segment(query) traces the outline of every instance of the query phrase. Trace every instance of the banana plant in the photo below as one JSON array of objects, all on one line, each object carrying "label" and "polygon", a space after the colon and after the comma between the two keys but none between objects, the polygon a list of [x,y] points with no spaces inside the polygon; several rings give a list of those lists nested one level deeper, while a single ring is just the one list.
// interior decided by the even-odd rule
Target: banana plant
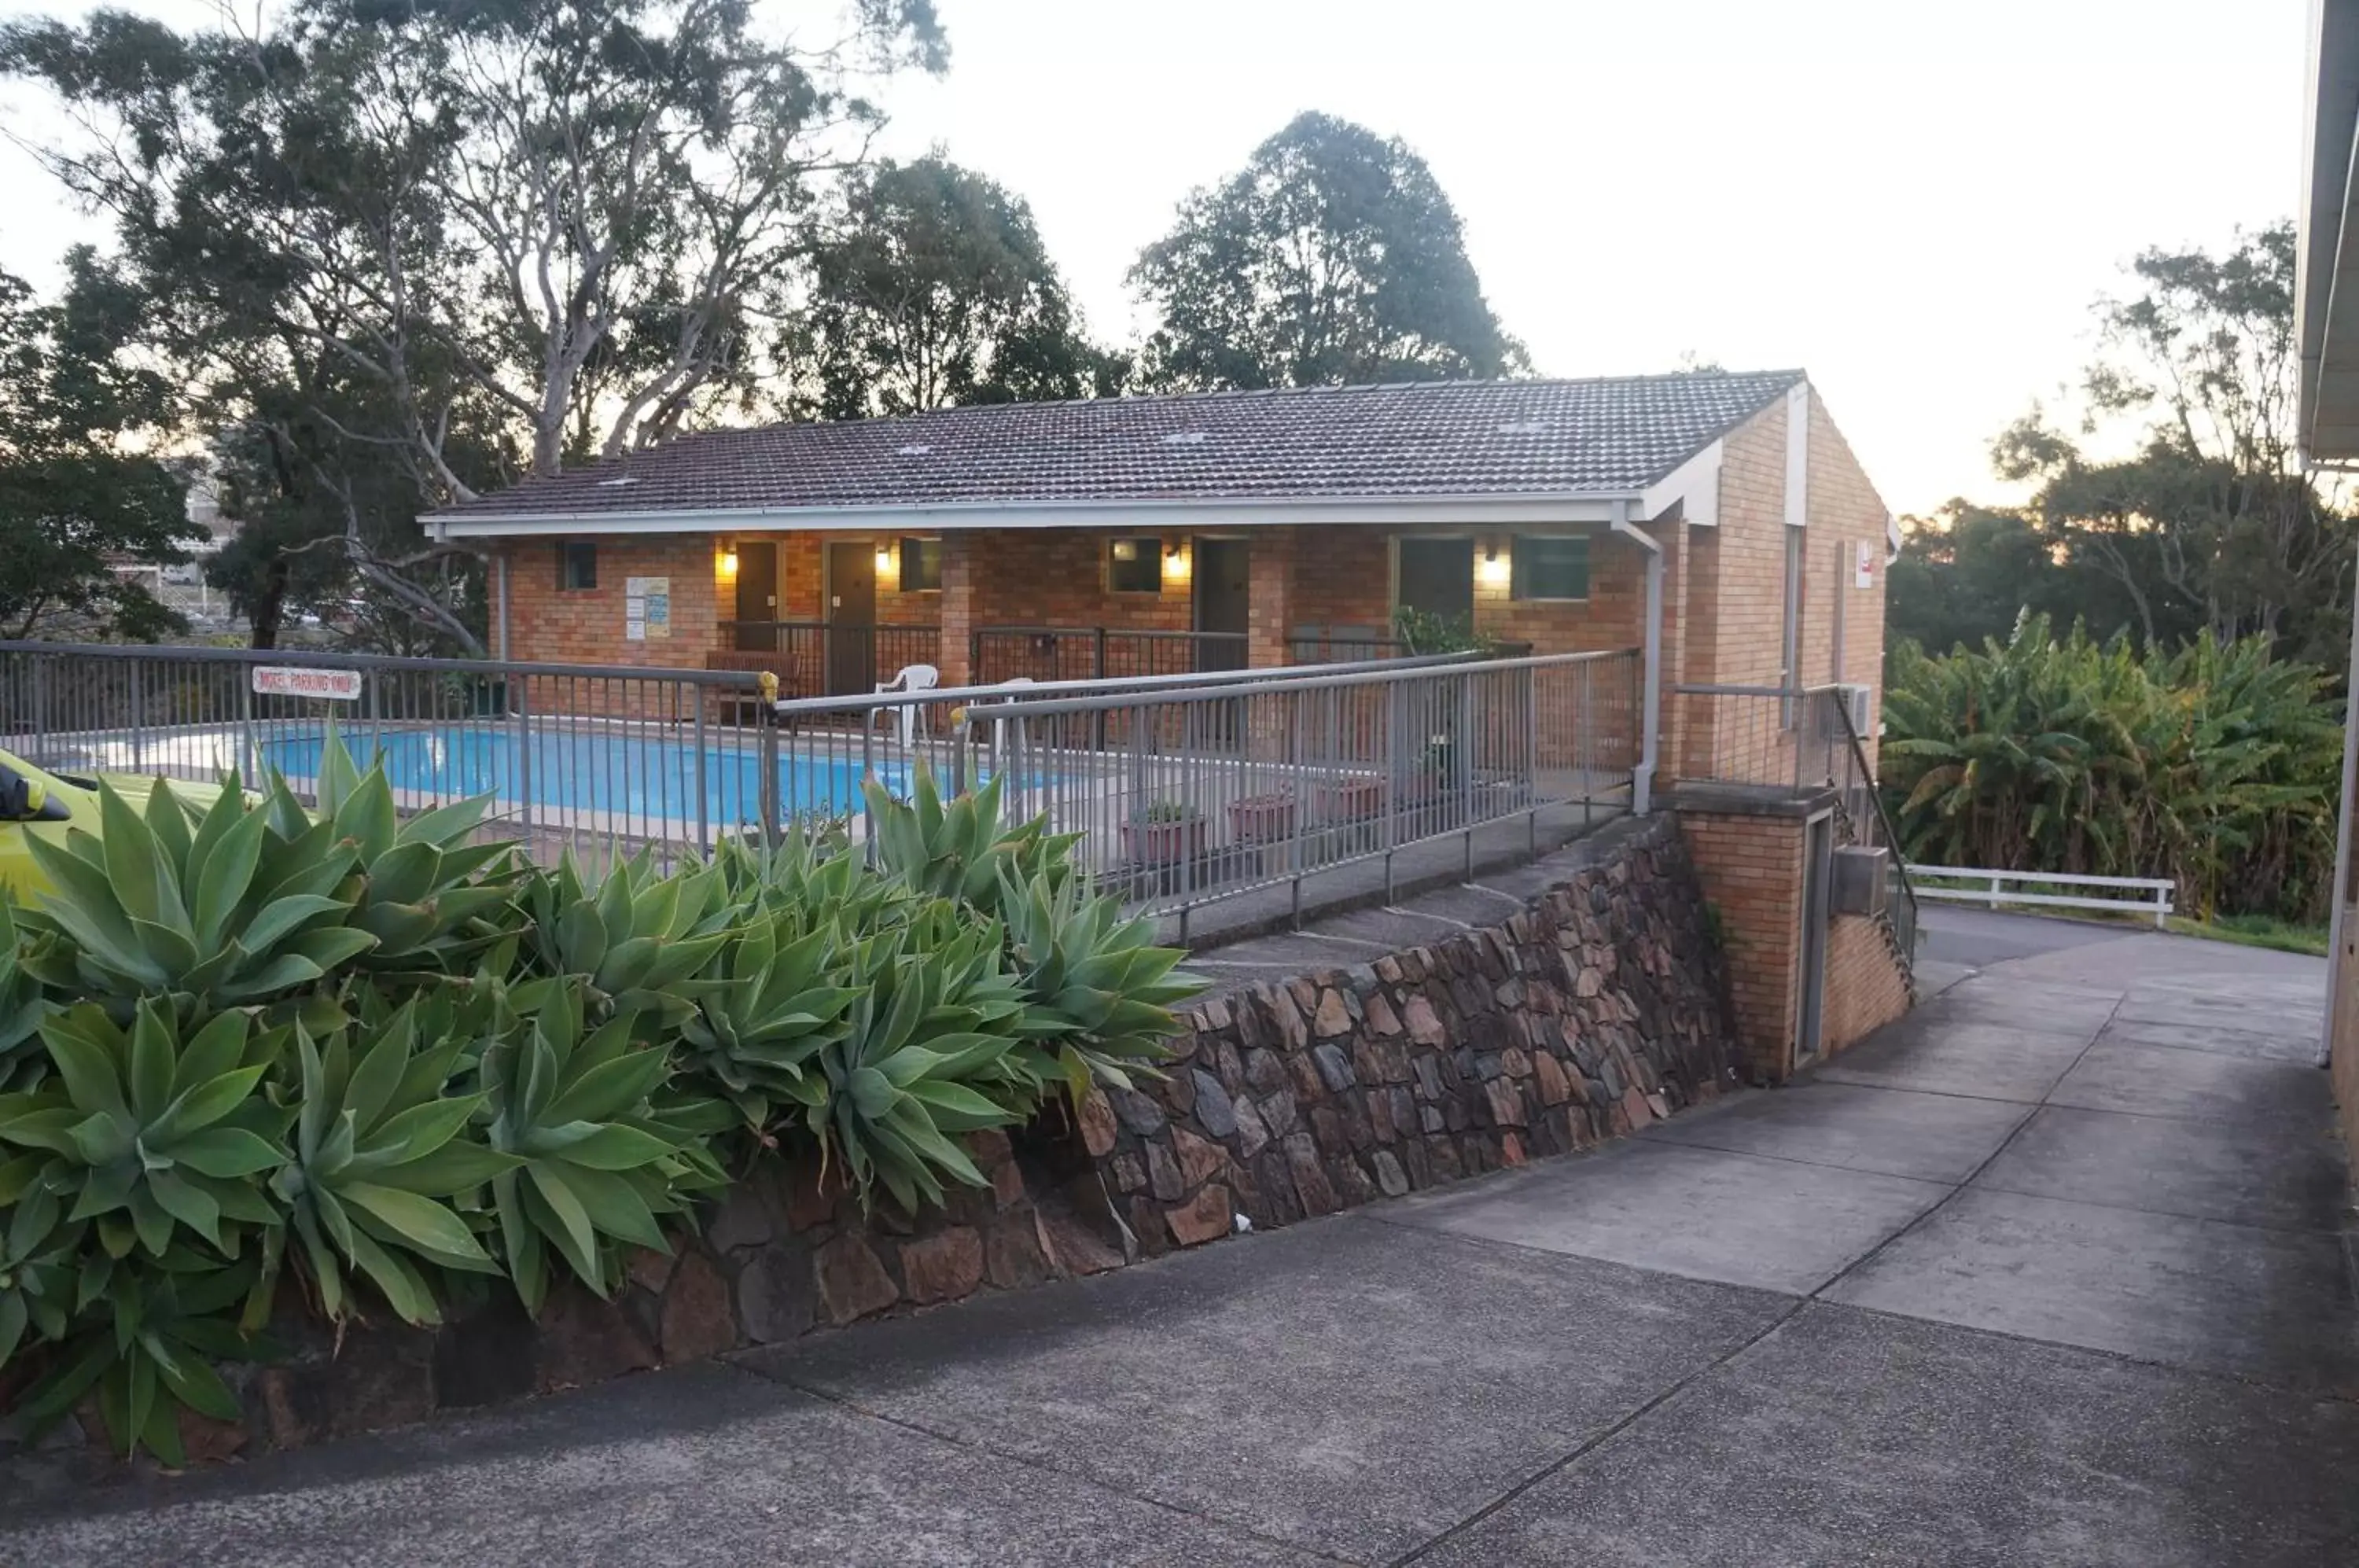
[{"label": "banana plant", "polygon": [[776,1106],[793,1097],[814,1054],[844,1033],[844,1014],[859,992],[843,983],[849,943],[833,921],[804,931],[804,910],[783,908],[756,911],[730,939],[710,972],[716,984],[698,996],[696,1010],[681,1024],[682,1066],[711,1083],[737,1111],[743,1126],[764,1137]]},{"label": "banana plant", "polygon": [[[359,1031],[338,1030],[318,1044],[299,1024],[294,1037],[300,1070],[293,1157],[272,1179],[271,1191],[285,1206],[325,1313],[340,1321],[350,1310],[347,1267],[367,1277],[399,1317],[415,1324],[441,1321],[431,1269],[496,1274],[500,1270],[467,1221],[443,1200],[477,1192],[520,1161],[486,1146],[469,1128],[489,1096],[450,1092],[452,1080],[462,1071],[469,1033],[458,1013],[463,1005],[440,995],[408,1001],[386,1018],[364,1016]],[[354,1060],[353,1031],[370,1041]]]},{"label": "banana plant", "polygon": [[343,888],[353,899],[347,924],[377,939],[362,962],[367,969],[449,973],[500,936],[504,925],[496,917],[514,903],[514,847],[505,844],[470,844],[467,840],[482,822],[492,797],[483,795],[400,819],[380,754],[363,774],[332,726],[325,738],[318,775],[319,814],[354,855],[353,880]]},{"label": "banana plant", "polygon": [[279,1224],[259,1184],[286,1160],[280,1141],[289,1116],[258,1087],[283,1043],[283,1030],[255,1030],[245,1011],[220,1013],[183,1040],[168,1007],[149,997],[139,1002],[127,1034],[98,1005],[84,1003],[46,1019],[41,1032],[56,1072],[52,1081],[32,1094],[0,1097],[0,1140],[49,1156],[34,1181],[46,1192],[71,1191],[66,1223],[90,1221],[105,1257],[122,1260],[137,1249],[162,1259],[186,1234],[201,1239],[219,1257],[237,1256],[241,1225],[269,1229]]},{"label": "banana plant", "polygon": [[691,1135],[658,1114],[650,1101],[672,1068],[667,1051],[634,1040],[636,1014],[620,1011],[594,1029],[584,1028],[584,986],[570,976],[517,986],[511,1001],[520,1018],[484,1049],[481,1075],[490,1103],[489,1144],[514,1162],[492,1180],[494,1208],[509,1277],[527,1306],[537,1312],[548,1290],[551,1249],[580,1279],[604,1296],[618,1283],[615,1242],[669,1251],[657,1216],[684,1211],[690,1192],[719,1182],[719,1171]]},{"label": "banana plant", "polygon": [[1123,920],[1114,899],[1092,896],[1074,879],[1053,887],[1046,877],[1020,885],[1011,877],[1001,893],[1018,980],[1031,1000],[1025,1032],[1048,1038],[1076,1103],[1098,1082],[1131,1088],[1134,1073],[1169,1055],[1166,1042],[1179,1028],[1172,1008],[1204,989],[1202,979],[1179,968],[1182,952],[1156,946],[1152,919]]},{"label": "banana plant", "polygon": [[21,922],[58,940],[24,948],[18,961],[55,991],[102,997],[117,1018],[127,1018],[136,998],[158,994],[184,997],[198,1014],[264,1001],[312,984],[376,944],[376,937],[345,925],[352,897],[341,891],[355,857],[329,822],[311,822],[280,783],[267,804],[251,803],[232,775],[199,821],[161,779],[155,782],[142,813],[103,779],[99,782],[101,834],[71,828],[61,844],[38,836],[27,840],[33,856],[52,887]]},{"label": "banana plant", "polygon": [[525,884],[526,943],[543,975],[577,977],[586,987],[595,1013],[620,1016],[646,1011],[676,1027],[692,1010],[694,996],[711,983],[698,979],[727,941],[736,913],[721,870],[702,866],[669,876],[659,875],[648,853],[620,862],[594,885],[585,879],[569,850],[555,871],[532,877]]}]

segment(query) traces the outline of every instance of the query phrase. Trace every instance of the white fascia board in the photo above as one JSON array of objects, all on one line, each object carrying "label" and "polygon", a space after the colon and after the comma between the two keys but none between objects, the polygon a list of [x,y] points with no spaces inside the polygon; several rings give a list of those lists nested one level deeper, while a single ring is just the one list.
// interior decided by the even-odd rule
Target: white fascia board
[{"label": "white fascia board", "polygon": [[804,507],[498,514],[425,520],[429,535],[439,541],[475,538],[568,536],[590,533],[652,534],[803,531],[868,534],[958,529],[1133,529],[1144,533],[1220,528],[1353,525],[1516,528],[1611,521],[1614,503],[1638,499],[1629,491],[1546,495],[1481,495],[1430,497],[1080,502],[1018,505],[958,503],[866,507]]},{"label": "white fascia board", "polygon": [[1716,527],[1724,442],[1716,439],[1642,493],[1638,502],[1638,515],[1647,520],[1662,517],[1675,506],[1680,506],[1682,519],[1690,525]]},{"label": "white fascia board", "polygon": [[1784,500],[1784,522],[1790,527],[1806,527],[1808,522],[1808,471],[1810,404],[1811,391],[1806,380],[1788,388],[1787,398],[1787,431]]}]

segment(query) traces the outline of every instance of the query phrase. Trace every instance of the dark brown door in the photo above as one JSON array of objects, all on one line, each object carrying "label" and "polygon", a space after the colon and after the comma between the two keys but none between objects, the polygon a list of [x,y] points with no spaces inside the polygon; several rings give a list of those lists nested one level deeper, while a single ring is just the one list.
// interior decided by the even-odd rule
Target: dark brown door
[{"label": "dark brown door", "polygon": [[775,651],[778,648],[777,619],[777,550],[774,541],[740,542],[736,547],[737,574],[735,588],[735,648],[741,651]]},{"label": "dark brown door", "polygon": [[1471,626],[1473,607],[1474,545],[1471,539],[1402,539],[1398,541],[1397,604],[1401,606]]},{"label": "dark brown door", "polygon": [[875,546],[868,542],[830,542],[827,548],[828,691],[832,694],[855,694],[870,691],[878,679],[875,657]]},{"label": "dark brown door", "polygon": [[1248,634],[1250,626],[1250,544],[1245,539],[1200,539],[1193,540],[1193,590],[1195,630],[1211,636],[1199,637],[1194,666],[1201,670],[1240,670],[1248,664]]}]

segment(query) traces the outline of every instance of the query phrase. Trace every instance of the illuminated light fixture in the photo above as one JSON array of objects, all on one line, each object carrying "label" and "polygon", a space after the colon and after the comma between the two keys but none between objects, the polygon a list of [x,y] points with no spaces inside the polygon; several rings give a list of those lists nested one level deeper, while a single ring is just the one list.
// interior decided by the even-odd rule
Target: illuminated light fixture
[{"label": "illuminated light fixture", "polygon": [[878,544],[875,553],[875,569],[881,573],[888,573],[892,572],[894,564],[894,550],[890,543]]},{"label": "illuminated light fixture", "polygon": [[1162,580],[1168,585],[1185,584],[1190,581],[1192,571],[1192,560],[1184,539],[1175,539],[1166,543],[1161,572]]},{"label": "illuminated light fixture", "polygon": [[737,577],[739,570],[739,556],[735,548],[728,548],[720,552],[717,563],[720,576],[725,580],[733,580]]},{"label": "illuminated light fixture", "polygon": [[1496,587],[1506,584],[1511,576],[1511,561],[1508,555],[1502,551],[1496,540],[1487,540],[1478,568],[1478,576],[1486,586]]}]

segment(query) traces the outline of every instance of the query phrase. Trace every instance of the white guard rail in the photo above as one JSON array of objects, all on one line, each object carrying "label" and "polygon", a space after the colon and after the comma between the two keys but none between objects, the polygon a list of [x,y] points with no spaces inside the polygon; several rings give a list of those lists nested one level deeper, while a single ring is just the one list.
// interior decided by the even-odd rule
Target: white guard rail
[{"label": "white guard rail", "polygon": [[[1906,867],[1919,898],[1950,902],[1981,904],[1996,910],[2003,905],[2059,907],[2114,911],[2151,912],[2158,930],[2167,930],[2169,918],[2174,911],[2175,885],[2170,879],[2132,877],[1912,865]],[[2140,893],[2145,897],[2115,897],[2022,890],[2016,884],[2115,890],[2119,893]],[[1948,887],[1937,885],[1942,879],[1980,884],[1976,887]]]}]

